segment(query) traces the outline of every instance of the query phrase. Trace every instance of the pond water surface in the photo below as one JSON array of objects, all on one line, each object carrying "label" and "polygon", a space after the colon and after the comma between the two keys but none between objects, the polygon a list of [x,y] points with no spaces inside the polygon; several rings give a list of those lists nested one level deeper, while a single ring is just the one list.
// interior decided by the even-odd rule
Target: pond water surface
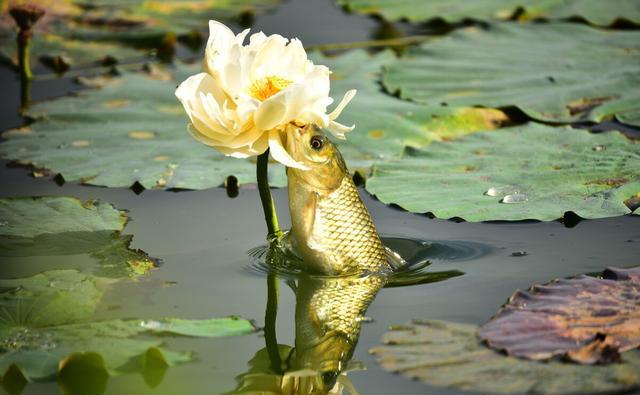
[{"label": "pond water surface", "polygon": [[[556,278],[600,271],[608,266],[628,267],[640,264],[640,217],[629,216],[607,219],[582,221],[570,229],[560,222],[470,223],[428,218],[385,206],[361,190],[362,196],[380,233],[389,238],[423,240],[436,244],[428,271],[459,270],[465,274],[437,283],[381,290],[366,313],[372,320],[363,324],[360,339],[353,359],[362,362],[368,369],[348,374],[360,394],[442,394],[459,392],[431,387],[382,370],[367,351],[378,344],[382,335],[390,325],[405,323],[413,318],[449,320],[464,323],[480,324],[488,320],[515,290]],[[236,315],[253,320],[261,327],[264,322],[267,288],[266,275],[252,269],[248,251],[265,243],[265,229],[258,193],[254,186],[242,186],[237,198],[229,198],[223,188],[187,192],[145,191],[138,195],[128,189],[108,189],[68,183],[59,186],[49,178],[34,179],[28,169],[1,164],[0,169],[1,196],[73,196],[82,199],[101,199],[129,212],[131,219],[124,232],[135,236],[131,247],[142,249],[163,262],[160,267],[138,281],[120,283],[107,293],[99,308],[98,318],[156,318],[160,317],[203,318]],[[247,371],[247,362],[266,344],[262,333],[215,339],[164,338],[170,348],[195,350],[198,361],[168,369],[160,385],[152,390],[139,374],[109,378],[105,394],[218,394],[236,388],[236,376]],[[370,39],[381,25],[374,19],[346,14],[328,1],[291,1],[273,13],[258,17],[253,28],[267,32],[299,37],[307,44]],[[3,278],[29,276],[48,268],[81,268],[94,264],[87,254],[75,256],[8,259],[3,265]],[[3,68],[0,73],[3,88],[0,130],[18,126],[21,121],[16,112],[19,89],[16,75]],[[295,296],[282,282],[277,317],[278,343],[294,345]],[[34,84],[34,99],[67,93],[73,86],[68,80],[53,80]],[[286,188],[273,191],[282,228],[289,226]],[[27,385],[22,394],[52,394],[58,391],[56,383],[37,383]]]}]

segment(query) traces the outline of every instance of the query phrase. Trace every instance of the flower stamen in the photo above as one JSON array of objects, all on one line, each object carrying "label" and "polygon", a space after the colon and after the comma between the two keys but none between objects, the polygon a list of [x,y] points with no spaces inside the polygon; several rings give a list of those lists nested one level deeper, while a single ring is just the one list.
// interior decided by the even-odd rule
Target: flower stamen
[{"label": "flower stamen", "polygon": [[292,83],[292,81],[276,76],[270,76],[256,81],[250,86],[249,91],[250,96],[258,100],[263,101],[274,95],[284,89]]}]

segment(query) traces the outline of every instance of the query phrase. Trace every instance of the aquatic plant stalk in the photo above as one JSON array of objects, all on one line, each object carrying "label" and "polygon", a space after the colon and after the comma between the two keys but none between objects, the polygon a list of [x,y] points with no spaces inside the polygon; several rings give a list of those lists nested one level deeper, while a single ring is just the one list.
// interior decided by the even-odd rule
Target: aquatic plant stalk
[{"label": "aquatic plant stalk", "polygon": [[277,374],[282,374],[282,361],[280,356],[276,334],[276,323],[279,292],[278,279],[277,275],[272,273],[267,276],[267,304],[265,314],[265,324],[264,331],[266,347],[273,372]]},{"label": "aquatic plant stalk", "polygon": [[[282,363],[279,352],[276,334],[276,323],[279,291],[278,288],[278,279],[277,275],[272,273],[268,275],[267,282],[267,303],[265,315],[265,325],[264,330],[266,347],[273,371],[278,374],[282,373]],[[268,182],[268,170],[269,148],[265,152],[258,156],[256,172],[259,192],[264,213],[265,220],[268,230],[268,238],[270,245],[270,249],[276,247],[282,233],[279,227],[277,216],[273,199]]]},{"label": "aquatic plant stalk", "polygon": [[282,233],[279,227],[277,216],[273,199],[268,182],[268,170],[269,149],[268,149],[257,157],[257,180],[258,188],[264,213],[265,220],[268,230],[268,240],[277,240]]},{"label": "aquatic plant stalk", "polygon": [[18,56],[18,60],[20,75],[23,81],[32,79],[32,74],[30,66],[30,57],[31,35],[32,35],[31,30],[25,31],[21,29],[18,34],[17,38]]},{"label": "aquatic plant stalk", "polygon": [[37,6],[30,4],[25,4],[10,8],[9,13],[18,27],[17,41],[18,55],[18,62],[20,74],[23,81],[32,79],[32,75],[30,67],[30,50],[31,40],[33,33],[32,28],[44,14],[44,10]]}]

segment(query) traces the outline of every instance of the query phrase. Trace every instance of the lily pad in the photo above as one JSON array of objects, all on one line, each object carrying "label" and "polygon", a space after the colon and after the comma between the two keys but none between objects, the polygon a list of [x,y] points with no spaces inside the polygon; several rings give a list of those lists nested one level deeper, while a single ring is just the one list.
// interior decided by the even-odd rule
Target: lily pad
[{"label": "lily pad", "polygon": [[133,250],[129,248],[133,236],[121,234],[128,218],[125,212],[117,210],[110,204],[91,200],[84,202],[74,198],[64,197],[46,197],[40,198],[21,197],[0,199],[0,257],[14,257],[88,254],[100,262],[94,274],[109,277],[119,277],[145,274],[152,268],[156,266],[156,262],[141,250]]},{"label": "lily pad", "polygon": [[[128,59],[143,56],[133,48],[158,48],[162,51],[171,51],[177,38],[189,39],[198,44],[204,42],[204,37],[198,32],[206,30],[208,19],[228,20],[252,18],[251,16],[271,9],[278,4],[280,0],[238,0],[223,2],[204,0],[183,1],[177,0],[124,0],[115,2],[100,0],[88,0],[80,2],[69,0],[43,0],[37,4],[46,11],[45,17],[35,27],[32,52],[34,58],[51,58],[62,56],[69,60],[72,65],[84,65],[99,61],[107,56],[112,59]],[[15,33],[13,23],[5,11],[0,19],[0,56],[16,63]]]},{"label": "lily pad", "polygon": [[457,23],[467,19],[510,19],[514,17],[521,19],[543,18],[548,19],[562,19],[576,17],[583,18],[594,24],[601,25],[608,25],[620,19],[640,24],[640,3],[636,0],[615,0],[604,2],[597,0],[547,0],[527,3],[521,0],[477,0],[467,3],[455,3],[445,0],[431,0],[427,2],[419,0],[406,0],[398,2],[397,0],[337,0],[338,4],[345,5],[348,9],[363,13],[380,15],[389,20],[406,19],[413,22],[420,22],[440,18],[451,23]]},{"label": "lily pad", "polygon": [[400,157],[405,146],[422,147],[433,141],[455,138],[472,132],[497,128],[509,120],[501,110],[477,108],[450,108],[437,105],[423,105],[400,100],[383,92],[379,81],[382,68],[395,64],[398,58],[390,51],[384,51],[372,56],[365,51],[358,50],[336,57],[328,57],[313,53],[312,57],[316,63],[327,65],[332,71],[331,79],[331,95],[335,98],[340,98],[348,89],[357,89],[358,93],[340,117],[340,122],[346,125],[356,125],[356,129],[347,135],[347,140],[337,142],[351,170],[367,168],[376,161]]},{"label": "lily pad", "polygon": [[[405,59],[387,67],[383,77],[384,86],[391,92],[399,91],[402,98],[430,104],[447,103],[453,106],[470,106],[477,105],[496,108],[515,105],[534,119],[557,123],[581,121],[596,121],[631,112],[636,114],[640,106],[637,96],[640,85],[640,31],[603,31],[577,24],[523,24],[503,23],[490,26],[486,31],[475,27],[458,31],[443,39],[430,42],[410,51]],[[605,102],[610,112],[598,111]],[[635,116],[625,120],[637,126]]]},{"label": "lily pad", "polygon": [[[28,115],[40,119],[28,127],[7,132],[2,135],[8,140],[0,144],[0,157],[26,164],[49,169],[62,175],[65,180],[111,187],[128,187],[138,183],[148,189],[180,188],[189,189],[202,189],[222,185],[228,176],[234,175],[240,183],[255,183],[255,164],[248,160],[228,158],[213,149],[194,140],[187,132],[187,118],[174,94],[175,86],[189,75],[199,72],[200,67],[178,65],[173,79],[160,80],[141,73],[125,73],[108,81],[103,88],[84,91],[77,96],[41,103],[31,109]],[[270,166],[270,183],[275,186],[285,186],[286,180],[282,166]]]},{"label": "lily pad", "polygon": [[256,329],[249,321],[236,318],[197,320],[168,319],[164,320],[125,320],[91,321],[93,315],[106,286],[114,281],[86,275],[74,270],[56,270],[42,273],[32,277],[0,281],[0,308],[2,312],[0,316],[0,370],[3,374],[14,365],[28,381],[51,379],[71,361],[91,352],[91,360],[97,363],[104,372],[111,374],[139,371],[142,366],[140,360],[154,355],[168,366],[192,360],[191,353],[182,351],[177,352],[164,349],[160,338],[139,337],[139,335],[171,335],[211,337],[239,335],[252,332]]},{"label": "lily pad", "polygon": [[[29,111],[28,115],[39,119],[28,127],[9,131],[2,135],[7,139],[0,146],[0,157],[60,173],[65,180],[112,187],[128,187],[137,182],[146,188],[168,188],[201,189],[222,185],[228,176],[234,175],[240,184],[255,183],[255,161],[228,158],[192,139],[186,131],[187,117],[174,95],[175,85],[187,76],[199,72],[199,67],[178,65],[174,71],[175,77],[167,81],[155,79],[141,73],[125,73],[108,81],[102,89],[84,91],[77,96],[39,104]],[[475,131],[495,128],[507,121],[506,115],[499,110],[464,108],[453,109],[409,103],[383,93],[378,81],[381,66],[395,61],[395,56],[387,51],[372,57],[363,51],[354,51],[338,58],[327,58],[315,54],[315,60],[326,64],[333,69],[333,96],[338,96],[355,87],[361,90],[340,119],[345,122],[358,124],[358,128],[343,142],[338,143],[352,169],[367,169],[374,161],[399,157],[406,145],[423,146],[435,140],[449,139]],[[287,185],[283,166],[270,166],[270,183],[274,186]]]},{"label": "lily pad", "polygon": [[83,232],[106,231],[113,232],[122,231],[127,221],[126,213],[118,210],[111,205],[107,203],[92,200],[84,202],[74,198],[64,197],[53,197],[37,198],[23,197],[21,198],[8,198],[0,199],[0,235],[13,237],[32,238],[45,234],[73,232]]},{"label": "lily pad", "polygon": [[622,354],[620,363],[605,365],[580,365],[555,361],[544,363],[506,356],[484,346],[477,337],[478,326],[441,321],[416,321],[393,328],[383,336],[384,345],[371,350],[385,370],[400,373],[411,378],[433,386],[454,388],[459,390],[487,393],[543,393],[550,394],[622,392],[638,388],[640,384],[640,350],[634,350]]},{"label": "lily pad", "polygon": [[425,150],[407,149],[404,158],[375,165],[372,177],[367,182],[366,189],[385,203],[395,203],[409,211],[421,213],[430,212],[441,218],[460,217],[468,221],[507,220],[522,220],[526,219],[551,220],[562,217],[565,212],[571,211],[583,218],[598,218],[627,214],[633,212],[624,202],[640,191],[640,145],[628,140],[618,132],[595,134],[567,127],[557,128],[531,123],[526,125],[488,133],[476,133],[452,142],[434,142]]},{"label": "lily pad", "polygon": [[542,360],[557,356],[562,356],[576,362],[589,364],[610,362],[619,359],[619,353],[640,347],[640,307],[638,303],[640,296],[640,268],[630,269],[611,268],[604,271],[601,278],[590,277],[585,275],[570,279],[562,279],[543,285],[536,285],[527,291],[517,291],[492,319],[480,327],[479,336],[492,348],[505,351],[508,355],[535,360]]}]

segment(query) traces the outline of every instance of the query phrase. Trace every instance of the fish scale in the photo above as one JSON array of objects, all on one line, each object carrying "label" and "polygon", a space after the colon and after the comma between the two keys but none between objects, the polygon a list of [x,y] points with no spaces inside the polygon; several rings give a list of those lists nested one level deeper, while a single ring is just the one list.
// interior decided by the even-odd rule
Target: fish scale
[{"label": "fish scale", "polygon": [[364,270],[378,271],[389,268],[384,249],[373,223],[366,208],[361,200],[356,188],[350,177],[344,177],[339,188],[326,196],[319,196],[315,214],[315,221],[312,236],[314,240],[322,240],[323,246],[337,266],[341,268],[341,272]]}]

